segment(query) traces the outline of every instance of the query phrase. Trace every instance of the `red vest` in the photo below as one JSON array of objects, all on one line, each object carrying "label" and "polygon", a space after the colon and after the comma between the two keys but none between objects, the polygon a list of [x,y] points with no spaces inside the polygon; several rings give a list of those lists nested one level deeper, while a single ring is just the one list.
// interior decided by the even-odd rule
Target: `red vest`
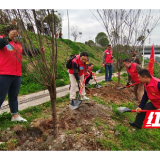
[{"label": "red vest", "polygon": [[91,70],[88,65],[88,72],[91,73]]},{"label": "red vest", "polygon": [[160,79],[157,78],[152,76],[150,83],[148,85],[144,84],[145,89],[147,93],[147,95],[150,100],[155,107],[156,108],[158,108],[156,109],[160,108],[160,93],[158,89],[158,82],[160,82]]},{"label": "red vest", "polygon": [[[8,43],[4,48],[0,49],[0,75],[10,75],[21,76],[22,74],[22,69],[21,69],[22,67],[20,62],[22,61],[22,47],[20,43],[18,42],[16,43],[12,41],[10,41],[10,44],[15,48],[13,49]],[[3,38],[1,35],[0,38]],[[18,60],[17,58],[18,56]]]},{"label": "red vest", "polygon": [[138,73],[136,67],[137,64],[135,63],[131,63],[131,67],[126,69],[128,70],[127,71],[131,77],[132,81],[135,83],[140,83],[138,76]]},{"label": "red vest", "polygon": [[[82,76],[84,74],[85,70],[85,68],[86,64],[80,61],[80,55],[76,55],[77,59],[75,57],[72,61],[72,63],[75,62],[76,63],[78,68],[79,68],[79,74],[78,72],[79,76]],[[69,73],[71,74],[74,74],[73,69],[69,69]],[[78,62],[77,64],[77,60],[78,58]]]},{"label": "red vest", "polygon": [[106,55],[105,62],[106,63],[113,63],[113,59],[111,59],[112,57],[112,50],[110,50],[110,51],[106,49],[105,51],[104,51]]}]

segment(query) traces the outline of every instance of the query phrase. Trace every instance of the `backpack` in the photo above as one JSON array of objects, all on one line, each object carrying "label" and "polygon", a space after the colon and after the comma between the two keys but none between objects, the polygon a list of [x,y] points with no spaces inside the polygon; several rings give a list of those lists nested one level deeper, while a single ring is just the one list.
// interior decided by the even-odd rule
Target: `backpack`
[{"label": "backpack", "polygon": [[77,65],[78,64],[78,60],[76,56],[74,55],[70,55],[69,59],[67,60],[66,67],[68,69],[72,69],[73,68],[72,63],[72,61],[75,57],[77,61]]}]

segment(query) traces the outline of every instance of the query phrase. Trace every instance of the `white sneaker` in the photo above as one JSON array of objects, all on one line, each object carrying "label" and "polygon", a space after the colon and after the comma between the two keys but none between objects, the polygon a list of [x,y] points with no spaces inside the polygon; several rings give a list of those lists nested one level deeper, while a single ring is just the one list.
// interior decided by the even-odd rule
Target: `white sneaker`
[{"label": "white sneaker", "polygon": [[80,98],[82,99],[80,100],[89,100],[89,98],[85,96]]},{"label": "white sneaker", "polygon": [[11,121],[20,121],[27,122],[27,120],[18,115],[18,117],[17,118],[13,118],[12,116]]}]

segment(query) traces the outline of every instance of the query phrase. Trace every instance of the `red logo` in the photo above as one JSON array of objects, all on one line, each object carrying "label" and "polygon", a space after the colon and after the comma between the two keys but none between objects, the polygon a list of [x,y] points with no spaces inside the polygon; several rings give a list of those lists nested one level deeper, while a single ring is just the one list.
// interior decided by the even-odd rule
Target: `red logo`
[{"label": "red logo", "polygon": [[142,129],[143,128],[160,128],[160,110],[148,110],[146,114],[145,119],[143,125]]}]

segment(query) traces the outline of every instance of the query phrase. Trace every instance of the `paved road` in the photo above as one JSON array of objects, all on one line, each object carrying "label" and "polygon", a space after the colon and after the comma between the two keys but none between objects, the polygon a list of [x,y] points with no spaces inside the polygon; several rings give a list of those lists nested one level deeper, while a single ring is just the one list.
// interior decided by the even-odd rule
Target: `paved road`
[{"label": "paved road", "polygon": [[[27,94],[29,95],[20,96],[18,97],[19,105],[19,110],[22,110],[32,106],[36,106],[47,102],[50,101],[50,98],[48,90],[43,90],[45,91],[40,91],[35,93]],[[57,97],[62,97],[68,94],[69,92],[69,85],[68,85],[61,87],[57,87],[56,89],[57,93]],[[0,110],[0,114],[4,112],[10,112],[8,104],[8,101],[4,101]],[[101,77],[97,77],[97,82],[100,82],[104,80],[106,78],[103,76],[99,76]],[[92,81],[91,79],[90,84],[94,84],[95,83],[93,79]],[[117,76],[116,72],[115,74],[114,72],[113,77]],[[77,90],[78,92],[78,88],[77,86]]]}]

